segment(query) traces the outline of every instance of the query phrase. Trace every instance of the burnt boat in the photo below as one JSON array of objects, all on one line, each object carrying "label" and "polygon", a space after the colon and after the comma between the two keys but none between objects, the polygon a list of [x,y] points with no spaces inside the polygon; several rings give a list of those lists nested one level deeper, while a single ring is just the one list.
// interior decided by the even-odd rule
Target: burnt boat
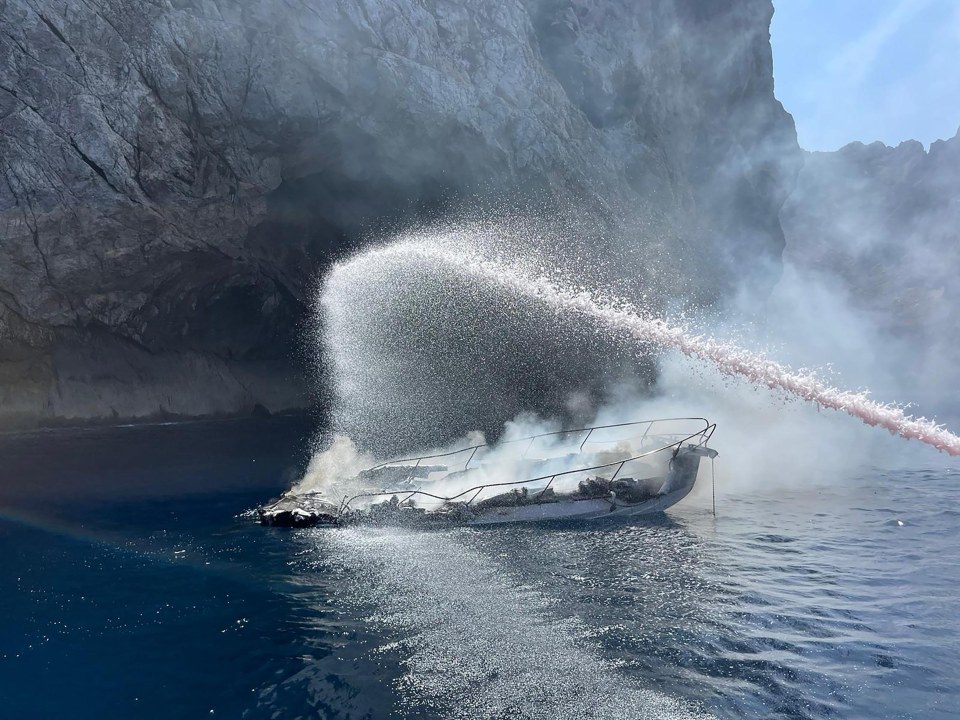
[{"label": "burnt boat", "polygon": [[346,479],[333,478],[330,485],[353,488],[337,500],[328,493],[288,491],[277,500],[256,510],[262,525],[285,527],[338,526],[355,523],[435,525],[476,525],[574,518],[587,519],[660,513],[686,497],[694,489],[702,458],[713,459],[718,453],[708,445],[716,426],[704,418],[664,418],[549,432],[490,445],[480,444],[417,457],[398,459],[376,465]]}]

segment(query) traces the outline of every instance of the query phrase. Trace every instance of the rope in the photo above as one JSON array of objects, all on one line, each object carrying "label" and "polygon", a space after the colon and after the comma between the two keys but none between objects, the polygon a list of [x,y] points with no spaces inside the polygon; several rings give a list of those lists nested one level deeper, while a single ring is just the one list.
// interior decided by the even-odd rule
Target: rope
[{"label": "rope", "polygon": [[716,517],[716,504],[715,481],[715,458],[711,458],[711,464],[712,486],[712,502],[713,516]]}]

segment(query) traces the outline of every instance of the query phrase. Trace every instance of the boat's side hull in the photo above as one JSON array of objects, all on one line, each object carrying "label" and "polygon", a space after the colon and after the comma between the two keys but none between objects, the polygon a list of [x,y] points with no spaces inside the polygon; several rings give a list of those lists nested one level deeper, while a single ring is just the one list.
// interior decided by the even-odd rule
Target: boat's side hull
[{"label": "boat's side hull", "polygon": [[455,513],[432,513],[398,502],[396,498],[365,511],[344,514],[341,508],[332,504],[319,494],[294,495],[286,494],[277,501],[258,510],[261,524],[287,527],[332,526],[362,522],[443,526],[454,524],[481,525],[566,519],[592,519],[616,516],[633,516],[662,512],[687,496],[695,486],[701,458],[715,456],[715,452],[704,447],[688,445],[677,452],[670,461],[669,469],[657,495],[639,502],[626,502],[612,491],[608,496],[582,499],[559,495],[555,501],[543,502],[528,501],[521,504],[482,508],[478,505],[458,505]]},{"label": "boat's side hull", "polygon": [[593,519],[617,516],[634,516],[662,512],[683,499],[690,493],[695,485],[699,468],[701,455],[697,452],[683,451],[675,457],[660,494],[648,500],[637,503],[626,503],[618,501],[615,496],[608,498],[573,500],[490,509],[468,520],[468,525],[484,525],[517,522],[531,522],[562,519]]}]

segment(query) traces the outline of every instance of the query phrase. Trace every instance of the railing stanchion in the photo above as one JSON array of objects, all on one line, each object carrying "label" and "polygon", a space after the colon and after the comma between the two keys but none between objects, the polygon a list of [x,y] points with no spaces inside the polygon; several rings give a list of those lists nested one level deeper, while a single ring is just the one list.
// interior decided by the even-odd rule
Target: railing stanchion
[{"label": "railing stanchion", "polygon": [[464,467],[464,470],[467,470],[469,466],[470,462],[471,462],[480,446],[478,446],[473,448],[473,451],[467,461]]},{"label": "railing stanchion", "polygon": [[623,467],[627,461],[625,460],[619,464],[619,466],[611,479],[611,483],[614,481],[619,474]]},{"label": "railing stanchion", "polygon": [[545,487],[538,493],[537,497],[538,499],[543,496],[545,492],[549,489],[556,476],[557,475],[553,475],[550,479]]},{"label": "railing stanchion", "polygon": [[477,497],[484,488],[485,490],[485,486],[480,486],[477,490],[475,494],[473,496],[466,504],[466,506],[470,506],[472,503]]},{"label": "railing stanchion", "polygon": [[584,446],[595,428],[591,428],[587,433],[584,439],[581,443],[579,447],[579,451],[582,451]]},{"label": "railing stanchion", "polygon": [[536,436],[530,438],[526,448],[523,453],[521,457],[521,459],[525,459],[527,454],[532,446],[533,443],[536,438]]},{"label": "railing stanchion", "polygon": [[646,429],[641,437],[641,444],[648,434],[652,428],[655,421],[649,421]]}]

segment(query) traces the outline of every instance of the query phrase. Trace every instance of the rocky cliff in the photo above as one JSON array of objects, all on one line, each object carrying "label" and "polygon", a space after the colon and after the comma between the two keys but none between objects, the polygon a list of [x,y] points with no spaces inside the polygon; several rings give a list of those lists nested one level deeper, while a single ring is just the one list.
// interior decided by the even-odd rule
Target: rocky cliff
[{"label": "rocky cliff", "polygon": [[792,121],[773,96],[769,0],[272,0],[7,0],[0,5],[0,424],[7,426],[52,421],[244,412],[259,404],[274,411],[310,402],[296,340],[312,281],[325,263],[380,230],[454,211],[461,201],[517,196],[589,213],[604,227],[628,234],[632,245],[667,286],[711,268],[704,297],[715,300],[742,275],[764,276],[784,246],[777,215],[800,162]]},{"label": "rocky cliff", "polygon": [[878,142],[870,144],[852,143],[835,152],[806,152],[795,190],[782,209],[781,217],[787,241],[784,259],[835,284],[867,318],[874,321],[888,342],[883,354],[903,380],[911,400],[919,401],[927,411],[953,417],[960,415],[960,398],[954,390],[960,380],[960,321],[956,311],[960,300],[960,131],[953,139],[933,142],[927,152],[919,141],[904,142],[894,148]]}]

